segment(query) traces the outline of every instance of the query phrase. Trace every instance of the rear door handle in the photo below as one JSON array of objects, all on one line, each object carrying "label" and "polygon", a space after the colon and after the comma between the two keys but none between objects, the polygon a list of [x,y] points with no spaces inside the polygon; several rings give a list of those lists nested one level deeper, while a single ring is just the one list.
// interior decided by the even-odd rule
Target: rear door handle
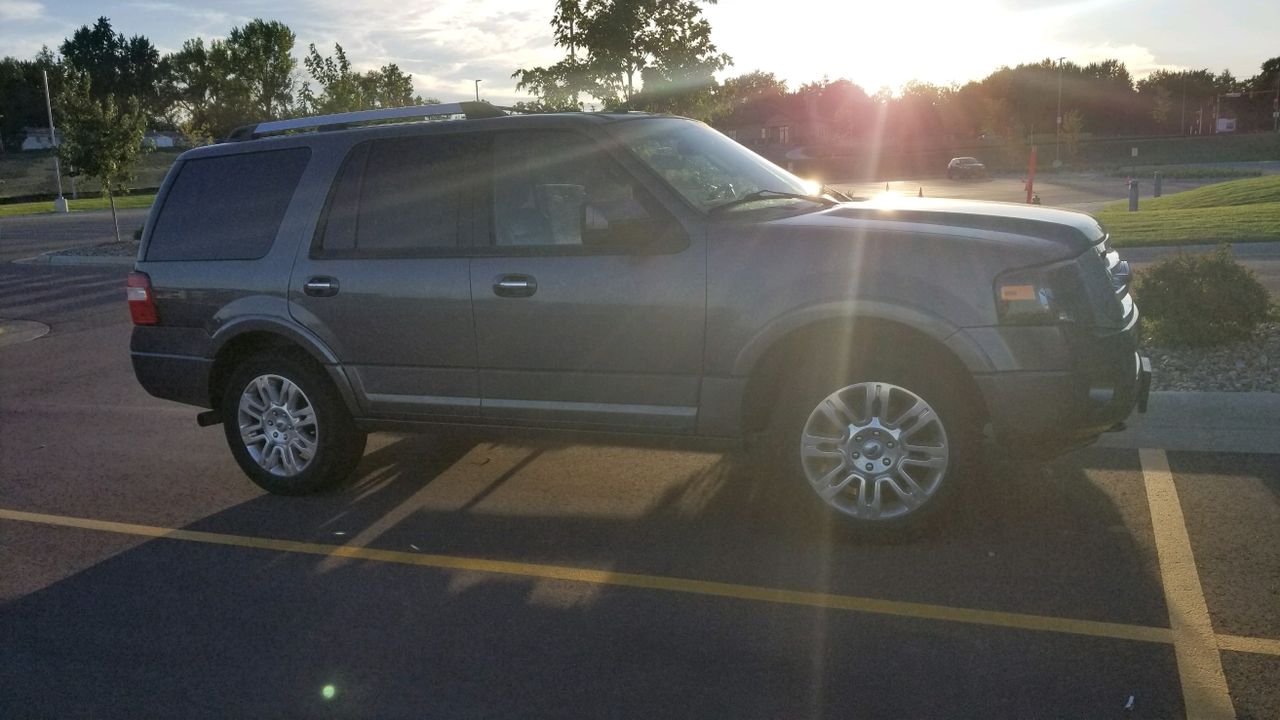
[{"label": "rear door handle", "polygon": [[537,282],[532,276],[520,274],[510,274],[499,276],[493,284],[493,290],[496,295],[503,297],[528,297],[534,295],[537,289]]},{"label": "rear door handle", "polygon": [[336,278],[325,276],[316,276],[308,279],[303,288],[306,295],[314,297],[328,297],[336,295],[339,290],[339,284]]}]

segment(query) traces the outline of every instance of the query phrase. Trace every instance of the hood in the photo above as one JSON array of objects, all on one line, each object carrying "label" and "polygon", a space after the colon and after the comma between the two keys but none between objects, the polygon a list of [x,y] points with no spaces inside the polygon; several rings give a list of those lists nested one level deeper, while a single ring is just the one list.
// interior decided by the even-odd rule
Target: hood
[{"label": "hood", "polygon": [[845,203],[805,216],[809,220],[824,224],[837,219],[862,220],[945,226],[949,228],[1005,233],[1035,238],[1059,245],[1074,257],[1101,241],[1105,234],[1098,222],[1086,213],[1040,206],[998,202],[919,198],[907,196],[885,195],[873,199]]}]

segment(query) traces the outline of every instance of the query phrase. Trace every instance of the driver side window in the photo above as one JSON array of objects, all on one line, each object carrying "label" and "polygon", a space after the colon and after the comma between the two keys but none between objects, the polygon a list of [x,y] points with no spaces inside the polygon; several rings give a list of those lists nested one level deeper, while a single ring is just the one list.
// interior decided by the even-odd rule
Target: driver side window
[{"label": "driver side window", "polygon": [[654,229],[652,204],[633,180],[591,141],[574,133],[555,131],[497,133],[493,140],[493,228],[495,245],[502,247],[617,245],[641,241]]}]

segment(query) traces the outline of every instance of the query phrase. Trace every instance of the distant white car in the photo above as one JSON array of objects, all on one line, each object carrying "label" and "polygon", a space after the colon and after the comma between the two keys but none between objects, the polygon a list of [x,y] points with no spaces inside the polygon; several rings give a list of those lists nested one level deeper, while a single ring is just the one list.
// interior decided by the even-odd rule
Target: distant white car
[{"label": "distant white car", "polygon": [[958,157],[950,159],[947,169],[947,176],[950,180],[959,177],[967,178],[976,177],[981,177],[986,175],[986,166],[974,157]]}]

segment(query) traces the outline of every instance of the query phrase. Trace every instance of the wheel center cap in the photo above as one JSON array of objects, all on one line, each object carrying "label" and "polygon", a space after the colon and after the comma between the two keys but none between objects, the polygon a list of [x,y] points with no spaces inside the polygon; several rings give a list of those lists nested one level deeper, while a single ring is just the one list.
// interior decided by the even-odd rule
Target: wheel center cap
[{"label": "wheel center cap", "polygon": [[868,441],[862,445],[862,452],[865,457],[871,460],[875,460],[880,458],[884,451],[883,446],[877,441]]}]

